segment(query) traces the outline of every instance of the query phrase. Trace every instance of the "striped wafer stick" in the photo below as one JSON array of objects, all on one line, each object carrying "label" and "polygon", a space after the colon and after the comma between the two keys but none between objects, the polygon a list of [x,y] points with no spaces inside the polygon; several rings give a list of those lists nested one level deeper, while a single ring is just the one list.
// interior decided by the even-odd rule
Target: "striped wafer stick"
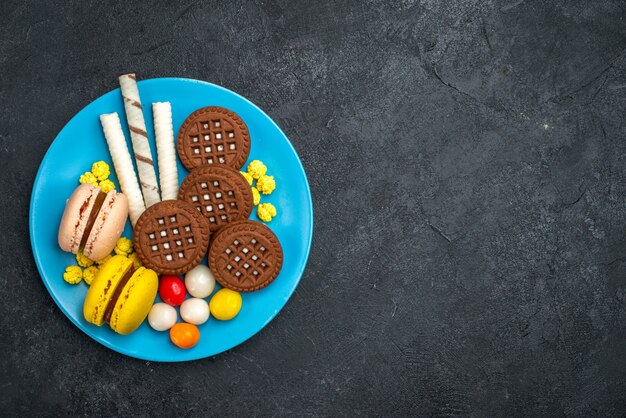
[{"label": "striped wafer stick", "polygon": [[117,113],[100,115],[100,119],[109,150],[120,185],[123,193],[127,196],[129,204],[129,214],[132,225],[134,226],[137,220],[145,209],[144,202],[134,169],[120,121]]},{"label": "striped wafer stick", "polygon": [[145,202],[146,208],[160,201],[159,189],[146,128],[135,75],[131,73],[119,76],[119,80],[125,108],[128,125],[130,132],[139,179],[142,189]]},{"label": "striped wafer stick", "polygon": [[178,181],[178,171],[176,161],[176,154],[174,142],[174,137],[172,121],[171,104],[168,102],[158,102],[152,104],[157,151],[160,184],[162,199],[165,200],[177,199],[179,182]]}]

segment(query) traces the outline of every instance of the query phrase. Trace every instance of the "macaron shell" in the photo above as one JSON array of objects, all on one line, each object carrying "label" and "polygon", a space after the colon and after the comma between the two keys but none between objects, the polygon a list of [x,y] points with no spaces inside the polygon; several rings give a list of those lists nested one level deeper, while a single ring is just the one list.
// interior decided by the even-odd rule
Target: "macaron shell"
[{"label": "macaron shell", "polygon": [[109,255],[114,248],[123,231],[128,214],[128,201],[126,195],[111,190],[106,197],[99,212],[85,246],[84,250],[84,254],[92,260],[100,260]]},{"label": "macaron shell", "polygon": [[91,212],[100,189],[90,184],[80,184],[74,191],[67,201],[61,221],[59,229],[58,242],[62,250],[76,254],[78,252],[81,240]]},{"label": "macaron shell", "polygon": [[113,257],[101,266],[88,291],[84,301],[83,312],[86,321],[101,327],[104,322],[104,316],[106,308],[113,295],[116,288],[120,281],[134,262],[121,254]]},{"label": "macaron shell", "polygon": [[109,323],[111,328],[116,332],[123,335],[132,333],[146,318],[154,302],[157,293],[158,285],[158,277],[157,273],[144,267],[139,267],[132,276],[122,291],[111,315]]}]

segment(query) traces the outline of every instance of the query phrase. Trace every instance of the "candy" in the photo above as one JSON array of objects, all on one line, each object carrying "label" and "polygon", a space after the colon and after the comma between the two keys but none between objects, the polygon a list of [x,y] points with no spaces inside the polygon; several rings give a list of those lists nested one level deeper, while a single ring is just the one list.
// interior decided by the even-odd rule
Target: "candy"
[{"label": "candy", "polygon": [[114,249],[115,254],[120,255],[127,255],[133,251],[133,244],[131,240],[129,239],[124,237],[120,237],[117,241],[116,245]]},{"label": "candy", "polygon": [[259,160],[253,160],[248,166],[247,172],[255,179],[259,179],[262,175],[263,177],[267,171],[267,167]]},{"label": "candy", "polygon": [[239,293],[230,289],[224,288],[218,291],[212,298],[209,305],[211,315],[217,319],[222,320],[229,320],[235,317],[241,309],[242,303],[242,298]]},{"label": "candy", "polygon": [[135,252],[128,255],[128,259],[132,260],[134,268],[137,269],[140,267],[142,267],[141,261],[140,261],[136,252]]},{"label": "candy", "polygon": [[90,266],[83,271],[83,279],[87,285],[91,285],[92,282],[99,270],[98,267],[94,266]]},{"label": "candy", "polygon": [[250,174],[246,172],[240,171],[240,173],[246,180],[249,184],[250,185],[252,185],[254,179],[253,178]]},{"label": "candy", "polygon": [[79,266],[84,267],[89,267],[93,265],[94,261],[85,256],[82,251],[79,251],[76,255],[76,259]]},{"label": "candy", "polygon": [[274,191],[276,187],[276,183],[273,176],[269,176],[265,175],[259,178],[257,182],[256,187],[260,193],[265,194],[270,194]]},{"label": "candy", "polygon": [[275,206],[273,204],[269,203],[263,203],[259,205],[258,206],[257,211],[257,215],[261,220],[265,222],[269,222],[277,215],[277,211]]},{"label": "candy", "polygon": [[196,325],[185,323],[176,323],[170,330],[170,338],[173,344],[174,344],[180,348],[185,349],[191,348],[196,345],[200,337],[200,333]]},{"label": "candy", "polygon": [[101,182],[97,185],[99,186],[103,193],[107,193],[113,190],[115,190],[115,185],[111,180],[105,179],[107,180],[99,181]]},{"label": "candy", "polygon": [[254,187],[252,187],[253,203],[255,206],[259,204],[260,202],[260,195],[258,190]]},{"label": "candy", "polygon": [[91,184],[95,186],[99,185],[97,179],[92,172],[86,172],[80,176],[79,179],[79,183],[82,184]]},{"label": "candy", "polygon": [[193,269],[186,273],[185,280],[185,285],[190,295],[197,298],[204,298],[210,295],[213,291],[215,287],[216,281],[212,273],[208,267],[202,264],[200,264]]},{"label": "candy", "polygon": [[149,325],[156,331],[164,331],[169,329],[173,327],[176,322],[177,318],[177,313],[175,308],[165,303],[155,303],[152,307],[149,313],[148,318]]},{"label": "candy", "polygon": [[110,174],[110,168],[108,164],[104,161],[93,162],[91,173],[100,181],[107,180]]},{"label": "candy", "polygon": [[161,277],[159,288],[159,294],[162,300],[166,303],[170,305],[175,306],[181,305],[185,299],[186,293],[185,287],[181,279],[176,276],[166,276]]},{"label": "candy", "polygon": [[209,307],[207,303],[204,299],[196,298],[191,298],[186,300],[181,304],[180,311],[181,316],[183,320],[189,323],[197,325],[201,325],[207,321],[210,315]]},{"label": "candy", "polygon": [[63,275],[63,280],[70,284],[79,284],[82,279],[83,275],[83,271],[80,266],[72,265],[67,267]]}]

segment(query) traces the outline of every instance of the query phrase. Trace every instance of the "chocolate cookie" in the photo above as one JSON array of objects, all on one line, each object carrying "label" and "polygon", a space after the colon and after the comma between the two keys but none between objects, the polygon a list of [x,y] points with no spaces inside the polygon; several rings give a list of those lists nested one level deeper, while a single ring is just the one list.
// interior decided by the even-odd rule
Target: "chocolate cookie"
[{"label": "chocolate cookie", "polygon": [[276,236],[267,226],[255,221],[245,220],[231,223],[219,230],[214,237],[209,250],[208,264],[216,279],[223,286],[241,292],[250,292],[263,288],[272,282],[278,275],[282,267],[283,259],[283,250]]},{"label": "chocolate cookie", "polygon": [[197,209],[209,222],[209,227],[212,233],[230,222],[248,219],[253,207],[253,198],[250,185],[238,171],[223,165],[209,165],[196,168],[185,178],[179,190],[178,198],[194,205]]},{"label": "chocolate cookie", "polygon": [[210,233],[208,222],[196,209],[192,204],[179,200],[166,200],[153,205],[140,216],[134,228],[134,246],[141,262],[146,266],[161,274],[171,274],[176,275],[183,274],[199,264],[207,251]]},{"label": "chocolate cookie", "polygon": [[183,165],[189,170],[207,164],[224,164],[236,169],[241,168],[247,159],[250,151],[250,138],[247,126],[237,114],[227,109],[220,107],[212,106],[199,109],[192,113],[183,123],[178,133],[177,146],[178,154]]}]

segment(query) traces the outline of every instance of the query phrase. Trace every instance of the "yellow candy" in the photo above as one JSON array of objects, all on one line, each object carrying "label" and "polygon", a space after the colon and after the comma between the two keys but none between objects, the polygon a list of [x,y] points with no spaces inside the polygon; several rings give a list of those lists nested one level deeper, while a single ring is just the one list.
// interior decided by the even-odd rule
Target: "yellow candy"
[{"label": "yellow candy", "polygon": [[266,175],[262,176],[258,179],[256,187],[260,193],[265,194],[270,194],[275,190],[276,186],[276,184],[273,176],[264,176]]},{"label": "yellow candy", "polygon": [[133,265],[135,269],[137,269],[142,266],[141,262],[137,256],[137,253],[131,253],[127,258],[133,261]]},{"label": "yellow candy", "polygon": [[248,172],[254,179],[258,179],[262,176],[267,172],[267,167],[259,160],[253,160],[248,166]]},{"label": "yellow candy", "polygon": [[85,172],[84,174],[79,177],[79,183],[82,184],[91,184],[95,186],[98,186],[98,182],[96,177],[95,177],[93,173],[89,172]]},{"label": "yellow candy", "polygon": [[259,204],[260,202],[260,195],[258,190],[254,187],[252,187],[253,203],[255,206]]},{"label": "yellow candy", "polygon": [[98,186],[100,187],[103,193],[107,193],[113,190],[115,190],[115,184],[110,180],[106,179],[106,180],[101,181]]},{"label": "yellow candy", "polygon": [[96,274],[97,274],[99,270],[96,266],[92,266],[87,268],[83,271],[83,279],[87,285],[91,285],[92,282]]},{"label": "yellow candy", "polygon": [[93,163],[91,172],[97,179],[101,181],[105,180],[109,177],[110,173],[110,168],[108,164],[106,162],[102,161],[98,161],[98,162]]},{"label": "yellow candy", "polygon": [[82,251],[79,251],[76,255],[76,259],[79,266],[84,267],[89,267],[94,264],[94,261],[85,256]]},{"label": "yellow candy", "polygon": [[258,206],[257,211],[257,215],[262,221],[266,222],[270,222],[277,214],[277,212],[276,208],[273,204],[269,203],[263,203]]},{"label": "yellow candy", "polygon": [[133,243],[131,240],[124,237],[120,237],[122,238],[119,238],[114,249],[115,254],[122,255],[126,256],[133,251]]},{"label": "yellow candy", "polygon": [[63,280],[70,284],[79,284],[83,277],[83,271],[80,266],[72,265],[67,267],[63,275]]},{"label": "yellow candy", "polygon": [[96,264],[101,265],[107,262],[107,261],[113,256],[109,255],[104,258],[100,260],[96,260]]},{"label": "yellow candy", "polygon": [[227,288],[223,288],[216,292],[214,296],[211,299],[209,305],[211,315],[219,320],[229,320],[235,317],[240,312],[242,304],[242,298],[239,293]]},{"label": "yellow candy", "polygon": [[240,173],[247,181],[251,186],[253,182],[253,177],[248,173],[246,172],[240,171]]}]

